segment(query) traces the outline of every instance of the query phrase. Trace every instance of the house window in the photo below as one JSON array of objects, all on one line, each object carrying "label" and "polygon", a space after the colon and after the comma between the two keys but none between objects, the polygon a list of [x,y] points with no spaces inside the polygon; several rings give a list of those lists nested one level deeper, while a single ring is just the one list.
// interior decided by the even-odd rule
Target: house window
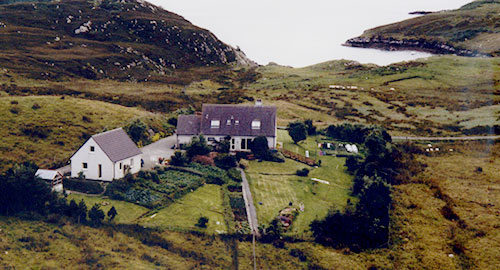
[{"label": "house window", "polygon": [[90,152],[95,152],[95,147],[94,146],[90,146]]},{"label": "house window", "polygon": [[133,168],[134,163],[134,159],[132,157],[130,163],[130,168]]},{"label": "house window", "polygon": [[122,168],[122,163],[120,161],[119,166],[120,171]]},{"label": "house window", "polygon": [[208,140],[210,142],[214,142],[217,140],[213,137],[208,137],[207,141]]},{"label": "house window", "polygon": [[250,143],[251,139],[241,139],[241,148],[239,149],[243,150],[247,150],[249,146],[249,141]]},{"label": "house window", "polygon": [[226,123],[228,126],[231,125],[231,120],[227,120]]},{"label": "house window", "polygon": [[231,140],[231,149],[234,150],[235,150],[235,145],[236,147],[235,143],[235,139],[233,137]]},{"label": "house window", "polygon": [[259,129],[261,128],[261,124],[260,120],[253,120],[251,126],[252,124],[252,129]]},{"label": "house window", "polygon": [[83,169],[87,169],[88,168],[88,164],[86,163],[82,163],[82,165]]},{"label": "house window", "polygon": [[100,164],[98,164],[98,177],[101,178],[102,176],[102,165]]},{"label": "house window", "polygon": [[211,120],[211,128],[219,128],[220,126],[220,120]]}]

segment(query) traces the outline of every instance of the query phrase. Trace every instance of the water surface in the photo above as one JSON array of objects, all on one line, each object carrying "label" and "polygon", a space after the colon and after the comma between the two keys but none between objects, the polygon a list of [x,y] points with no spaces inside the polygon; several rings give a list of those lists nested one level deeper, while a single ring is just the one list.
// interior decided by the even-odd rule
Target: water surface
[{"label": "water surface", "polygon": [[371,49],[350,48],[341,46],[347,39],[360,35],[364,30],[378,26],[395,22],[416,16],[407,14],[413,11],[436,11],[448,9],[455,9],[471,1],[467,0],[421,0],[417,1],[383,0],[374,1],[362,0],[339,1],[325,0],[255,0],[249,1],[227,0],[151,0],[150,2],[161,6],[165,9],[177,13],[193,23],[211,31],[221,40],[235,47],[239,46],[251,59],[261,64],[266,64],[271,61],[279,64],[300,67],[336,59],[349,59],[358,61],[362,63],[375,63],[381,65],[430,56],[430,54],[418,52],[390,52]]}]

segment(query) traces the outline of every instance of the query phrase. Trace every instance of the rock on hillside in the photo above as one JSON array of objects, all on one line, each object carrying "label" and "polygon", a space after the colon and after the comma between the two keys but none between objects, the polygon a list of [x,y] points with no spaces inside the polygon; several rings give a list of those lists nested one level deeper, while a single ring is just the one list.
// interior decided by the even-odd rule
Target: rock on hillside
[{"label": "rock on hillside", "polygon": [[[232,64],[252,65],[255,63],[245,57],[244,53],[223,43],[207,30],[197,27],[182,17],[151,4],[140,0],[98,0],[94,1],[74,0],[63,0],[59,2],[17,3],[0,5],[0,67],[37,79],[59,79],[63,77],[82,77],[90,79],[98,79],[102,78],[144,80],[153,75],[170,74],[176,70],[210,66],[225,66]],[[8,0],[0,0],[8,4]]]},{"label": "rock on hillside", "polygon": [[366,31],[359,37],[347,40],[345,46],[387,49],[385,50],[404,50],[411,49],[443,54],[453,54],[467,56],[498,56],[500,52],[500,0],[479,0],[468,4],[456,10],[437,12],[396,23],[378,27]]}]

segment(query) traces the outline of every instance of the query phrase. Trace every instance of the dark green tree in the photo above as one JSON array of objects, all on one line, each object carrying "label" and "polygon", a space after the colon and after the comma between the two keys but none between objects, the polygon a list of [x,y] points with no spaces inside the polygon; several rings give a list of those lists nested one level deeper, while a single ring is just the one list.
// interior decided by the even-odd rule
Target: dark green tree
[{"label": "dark green tree", "polygon": [[250,144],[250,148],[252,152],[258,159],[267,160],[271,160],[272,156],[269,147],[267,139],[265,136],[259,136],[252,140]]},{"label": "dark green tree", "polygon": [[104,212],[103,211],[98,204],[94,204],[90,210],[88,214],[89,217],[93,225],[100,225],[102,222],[105,216]]},{"label": "dark green tree", "polygon": [[307,137],[307,130],[305,124],[301,122],[297,121],[298,122],[289,123],[288,128],[288,132],[290,136],[294,142],[296,144],[301,141],[306,139]]},{"label": "dark green tree", "polygon": [[177,150],[171,158],[170,165],[175,166],[181,166],[179,167],[186,166],[189,162],[189,160],[185,154]]},{"label": "dark green tree", "polygon": [[216,143],[215,147],[215,151],[221,153],[229,153],[230,151],[230,145],[231,137],[229,136],[227,136],[221,140],[217,142]]},{"label": "dark green tree", "polygon": [[114,206],[113,205],[107,213],[107,215],[110,221],[114,219],[117,214],[118,214]]},{"label": "dark green tree", "polygon": [[309,135],[315,135],[316,133],[316,128],[313,124],[313,121],[310,119],[308,119],[304,121],[305,126],[306,126],[308,136]]},{"label": "dark green tree", "polygon": [[147,128],[147,125],[139,119],[137,119],[131,123],[125,129],[134,142],[138,143],[140,141],[147,138],[146,132]]},{"label": "dark green tree", "polygon": [[0,176],[0,214],[7,215],[11,215],[23,211],[31,211],[38,212],[42,214],[47,210],[47,206],[51,205],[55,205],[57,197],[52,192],[49,185],[35,175],[37,167],[34,163],[26,162],[22,164],[13,166],[4,174]]},{"label": "dark green tree", "polygon": [[78,219],[78,215],[79,207],[75,200],[73,199],[69,202],[68,211],[66,215],[70,217],[75,221],[79,220]]},{"label": "dark green tree", "polygon": [[208,224],[209,220],[207,217],[201,216],[203,217],[200,217],[198,221],[195,225],[196,226],[202,228],[206,228],[207,226],[207,222]]},{"label": "dark green tree", "polygon": [[191,143],[186,146],[186,153],[187,157],[191,158],[197,155],[206,155],[211,152],[211,147],[208,145],[206,140],[204,136],[200,134],[199,136],[193,138],[191,142]]},{"label": "dark green tree", "polygon": [[87,219],[87,207],[83,199],[79,202],[78,206],[77,217],[77,222],[80,223],[86,223]]}]

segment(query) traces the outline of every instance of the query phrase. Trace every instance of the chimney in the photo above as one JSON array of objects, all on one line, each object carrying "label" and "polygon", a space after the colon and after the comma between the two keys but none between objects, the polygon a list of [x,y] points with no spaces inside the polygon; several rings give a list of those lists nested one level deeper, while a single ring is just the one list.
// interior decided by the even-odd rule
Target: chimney
[{"label": "chimney", "polygon": [[255,106],[262,106],[262,99],[256,99],[255,104]]}]

